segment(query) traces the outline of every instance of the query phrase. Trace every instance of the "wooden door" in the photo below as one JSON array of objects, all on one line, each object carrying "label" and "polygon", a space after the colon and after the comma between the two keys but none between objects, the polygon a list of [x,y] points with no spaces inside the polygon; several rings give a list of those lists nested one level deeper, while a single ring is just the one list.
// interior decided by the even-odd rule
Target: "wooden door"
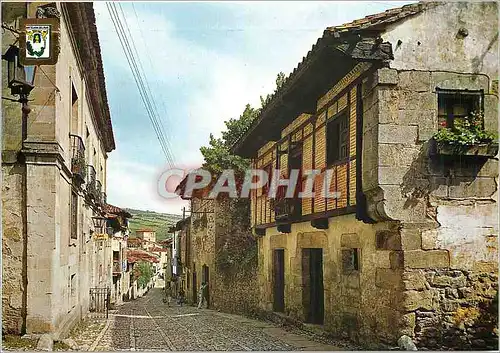
[{"label": "wooden door", "polygon": [[273,262],[273,311],[278,312],[284,312],[285,307],[284,298],[284,253],[284,249],[274,249]]}]

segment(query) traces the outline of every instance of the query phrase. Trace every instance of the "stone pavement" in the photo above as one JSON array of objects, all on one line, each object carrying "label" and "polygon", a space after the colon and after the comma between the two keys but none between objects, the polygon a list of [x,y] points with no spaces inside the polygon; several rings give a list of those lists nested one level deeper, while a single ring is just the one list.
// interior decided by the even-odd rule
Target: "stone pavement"
[{"label": "stone pavement", "polygon": [[111,312],[107,321],[94,322],[88,329],[80,332],[73,338],[83,350],[107,351],[120,350],[145,350],[149,351],[162,350],[195,351],[226,350],[234,351],[265,350],[283,351],[302,350],[310,351],[317,350],[325,351],[354,349],[342,342],[337,345],[315,342],[305,333],[289,332],[271,323],[254,320],[240,316],[187,306],[180,307],[174,304],[170,308],[162,302],[162,289],[154,288],[145,296],[136,300],[128,302]]}]

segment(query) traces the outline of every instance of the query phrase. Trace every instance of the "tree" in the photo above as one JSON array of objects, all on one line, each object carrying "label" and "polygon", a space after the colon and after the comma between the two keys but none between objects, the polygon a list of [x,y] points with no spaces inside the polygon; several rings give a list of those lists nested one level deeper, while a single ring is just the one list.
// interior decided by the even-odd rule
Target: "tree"
[{"label": "tree", "polygon": [[142,262],[137,263],[137,272],[135,276],[134,277],[136,276],[138,285],[139,286],[143,288],[147,285],[153,276],[153,272],[152,267],[150,263],[141,261]]},{"label": "tree", "polygon": [[[203,167],[214,173],[220,173],[224,170],[229,169],[234,169],[236,174],[240,174],[250,167],[250,161],[241,157],[232,154],[230,150],[240,137],[246,132],[253,122],[259,115],[263,106],[269,102],[271,95],[267,95],[265,99],[261,96],[261,108],[256,109],[247,104],[242,114],[236,119],[232,118],[225,122],[226,130],[222,132],[221,138],[216,138],[210,133],[210,138],[209,145],[199,148],[205,160]],[[276,82],[276,87],[275,92],[282,87],[285,80],[285,74],[281,72],[277,75]]]},{"label": "tree", "polygon": [[[282,72],[279,72],[275,81],[276,87],[273,93],[274,94],[284,85],[286,78],[284,73]],[[265,98],[262,96],[260,96],[261,104],[262,108],[271,100],[272,94],[268,94]]]}]

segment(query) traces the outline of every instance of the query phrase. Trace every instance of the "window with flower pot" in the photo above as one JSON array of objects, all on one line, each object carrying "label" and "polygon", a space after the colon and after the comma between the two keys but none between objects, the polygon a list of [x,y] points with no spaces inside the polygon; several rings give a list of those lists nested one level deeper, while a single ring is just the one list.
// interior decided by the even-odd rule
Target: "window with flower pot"
[{"label": "window with flower pot", "polygon": [[438,114],[439,128],[453,128],[457,126],[457,124],[463,123],[466,118],[469,117],[472,112],[478,112],[483,110],[483,98],[484,94],[482,90],[478,91],[460,90],[451,90],[437,89],[438,97]]},{"label": "window with flower pot", "polygon": [[434,154],[439,155],[465,155],[489,157],[496,155],[498,151],[497,136],[496,131],[486,131],[484,127],[484,122],[483,91],[472,91],[438,90],[438,105],[439,131],[433,136],[433,140],[437,142]]}]

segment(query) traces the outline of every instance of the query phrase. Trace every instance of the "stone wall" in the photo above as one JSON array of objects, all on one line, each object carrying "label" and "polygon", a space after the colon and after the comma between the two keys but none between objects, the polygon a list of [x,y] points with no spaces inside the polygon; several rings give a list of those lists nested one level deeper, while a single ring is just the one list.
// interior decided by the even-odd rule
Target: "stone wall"
[{"label": "stone wall", "polygon": [[249,199],[233,200],[226,199],[216,201],[216,209],[217,214],[215,268],[216,272],[215,285],[213,289],[213,300],[214,308],[226,312],[250,315],[257,315],[259,288],[257,282],[257,242],[250,229],[249,216]]},{"label": "stone wall", "polygon": [[[384,247],[391,252],[393,267],[403,275],[401,332],[415,338],[418,346],[430,348],[483,348],[496,346],[492,331],[480,325],[473,329],[463,325],[454,318],[468,314],[480,322],[484,316],[483,306],[490,306],[496,290],[498,267],[498,157],[473,160],[436,158],[431,155],[432,137],[438,130],[438,100],[436,88],[460,90],[484,90],[485,129],[497,131],[497,98],[491,87],[492,78],[487,75],[438,71],[405,71],[385,68],[379,70],[363,84],[364,131],[363,142],[363,188],[368,197],[369,213],[376,221],[397,221],[399,228],[382,236]],[[455,340],[459,332],[466,332],[460,336],[466,343]]]},{"label": "stone wall", "polygon": [[[96,277],[90,276],[99,265],[98,252],[94,252],[90,234],[94,212],[84,200],[84,192],[78,189],[77,239],[72,239],[70,213],[72,182],[70,133],[83,137],[86,149],[86,163],[95,165],[98,178],[105,184],[106,153],[95,124],[96,118],[91,113],[87,103],[85,84],[80,74],[79,62],[71,44],[67,23],[62,16],[61,21],[60,53],[57,65],[40,67],[35,78],[35,87],[29,97],[31,110],[25,132],[22,131],[21,104],[6,101],[2,103],[3,128],[2,133],[2,226],[6,230],[2,239],[3,257],[3,271],[2,276],[3,332],[32,333],[50,332],[59,337],[66,335],[73,324],[87,312],[89,303],[89,287],[95,283]],[[17,17],[34,17],[37,7],[44,3],[2,4],[3,21],[14,27]],[[2,61],[3,83],[2,95],[8,97],[10,93],[7,88],[6,61]],[[15,40],[7,30],[2,39],[2,49]],[[75,107],[71,108],[73,87],[78,96]],[[106,268],[106,275],[111,276],[111,269]],[[24,175],[28,183],[23,184]]]},{"label": "stone wall", "polygon": [[[335,336],[342,336],[372,347],[377,343],[393,344],[398,338],[400,323],[400,305],[401,271],[394,267],[391,251],[378,244],[377,237],[392,232],[397,225],[390,222],[382,222],[372,225],[357,221],[354,214],[330,218],[328,230],[319,230],[312,227],[309,222],[305,222],[292,224],[291,234],[280,234],[275,227],[266,229],[266,236],[259,239],[259,271],[260,309],[269,312],[273,311],[273,250],[284,249],[285,263],[285,310],[284,314],[296,322],[307,322],[304,301],[308,299],[304,289],[304,282],[309,277],[303,270],[303,249],[318,248],[322,249],[324,297],[324,328]],[[343,270],[343,250],[357,249],[359,256],[359,270]]]},{"label": "stone wall", "polygon": [[403,276],[405,291],[404,311],[408,312],[405,316],[416,342],[418,346],[435,350],[446,349],[485,349],[494,350],[498,349],[498,337],[494,332],[498,325],[498,269],[493,269],[489,272],[443,269],[406,270]]},{"label": "stone wall", "polygon": [[208,266],[209,272],[209,296],[211,308],[227,312],[251,315],[256,313],[258,300],[257,269],[257,243],[250,230],[248,217],[249,207],[247,200],[242,201],[230,200],[208,200],[192,199],[192,211],[207,213],[196,213],[191,216],[190,230],[189,269],[189,284],[185,287],[188,301],[193,302],[198,301],[193,296],[193,264],[195,265],[196,275],[197,293],[203,279],[203,265]]}]

